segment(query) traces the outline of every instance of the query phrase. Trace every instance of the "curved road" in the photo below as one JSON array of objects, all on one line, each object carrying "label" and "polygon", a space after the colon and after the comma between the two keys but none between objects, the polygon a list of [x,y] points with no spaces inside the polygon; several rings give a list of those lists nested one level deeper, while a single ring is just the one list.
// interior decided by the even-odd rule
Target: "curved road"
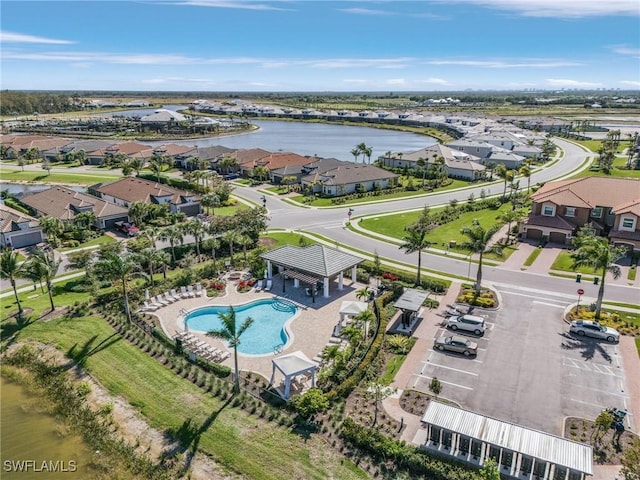
[{"label": "curved road", "polygon": [[[331,208],[302,207],[290,204],[274,196],[267,196],[267,206],[270,218],[269,228],[276,228],[307,231],[321,235],[341,244],[350,246],[363,251],[372,252],[376,251],[382,259],[415,265],[417,263],[416,254],[407,255],[395,245],[376,239],[362,235],[345,228],[347,206]],[[427,205],[433,206],[446,204],[453,199],[466,200],[472,192],[478,199],[483,188],[489,195],[502,194],[504,182],[500,181],[491,184],[393,201],[384,201],[353,206],[357,217],[414,209],[420,209]],[[483,266],[483,280],[498,284],[536,289],[575,297],[575,281],[571,279],[503,269],[499,267]],[[560,139],[553,140],[564,152],[563,157],[553,165],[535,172],[531,177],[531,184],[562,178],[569,175],[584,164],[587,157],[594,154],[577,145]],[[467,260],[439,255],[423,253],[422,264],[424,268],[466,277],[470,268]],[[606,300],[630,303],[639,303],[639,293],[636,287],[610,284],[606,285]],[[237,187],[234,194],[244,197],[261,205],[262,194],[256,190],[248,187]],[[597,286],[584,282],[585,298],[597,296]],[[471,277],[475,277],[475,265],[471,265]],[[527,180],[521,179],[521,187]]]}]

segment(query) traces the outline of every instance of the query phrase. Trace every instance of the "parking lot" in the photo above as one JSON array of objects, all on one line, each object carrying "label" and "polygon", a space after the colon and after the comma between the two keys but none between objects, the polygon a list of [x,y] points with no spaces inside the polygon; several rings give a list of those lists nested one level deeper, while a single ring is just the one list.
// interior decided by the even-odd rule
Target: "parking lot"
[{"label": "parking lot", "polygon": [[[606,407],[628,409],[629,401],[623,367],[617,344],[586,338],[580,338],[568,332],[568,325],[561,320],[563,312],[572,300],[560,296],[546,295],[515,289],[501,289],[502,305],[498,311],[475,310],[473,314],[485,317],[487,330],[483,336],[451,331],[443,327],[438,328],[435,336],[460,335],[478,343],[478,355],[469,357],[460,354],[428,349],[414,375],[414,388],[428,393],[431,380],[436,376],[442,385],[441,396],[473,411],[551,433],[562,434],[564,417],[574,416],[594,419]],[[632,421],[630,412],[627,423]]]}]

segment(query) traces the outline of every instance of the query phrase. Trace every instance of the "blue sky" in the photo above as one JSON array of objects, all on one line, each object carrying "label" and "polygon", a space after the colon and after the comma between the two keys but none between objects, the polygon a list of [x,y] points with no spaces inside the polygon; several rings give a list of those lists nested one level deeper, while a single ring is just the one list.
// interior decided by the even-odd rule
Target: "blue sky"
[{"label": "blue sky", "polygon": [[392,1],[185,0],[145,1],[2,1],[0,9],[1,89],[179,91],[430,91],[554,89],[640,89],[640,0],[448,0]]}]

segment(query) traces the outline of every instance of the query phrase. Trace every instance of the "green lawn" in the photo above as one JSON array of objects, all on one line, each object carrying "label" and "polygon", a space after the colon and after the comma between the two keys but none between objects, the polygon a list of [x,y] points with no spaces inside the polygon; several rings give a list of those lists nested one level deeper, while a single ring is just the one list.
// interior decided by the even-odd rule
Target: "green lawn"
[{"label": "green lawn", "polygon": [[[613,167],[609,175],[597,170],[587,169],[573,176],[572,178],[580,178],[590,176],[616,177],[629,178],[640,178],[640,170],[626,169],[627,157],[616,157],[613,163]],[[592,160],[592,165],[597,164],[597,156]]]},{"label": "green lawn", "polygon": [[636,348],[638,353],[639,358],[640,356],[640,338],[636,338],[635,341]]},{"label": "green lawn", "polygon": [[231,406],[203,391],[190,382],[178,376],[143,352],[122,339],[101,319],[94,317],[69,319],[58,318],[49,322],[31,323],[16,334],[16,341],[36,341],[52,345],[65,352],[75,349],[85,349],[92,352],[86,362],[86,370],[100,382],[112,395],[121,396],[138,410],[152,427],[168,432],[189,430],[199,434],[194,435],[188,448],[195,446],[231,472],[247,478],[273,479],[294,478],[319,480],[328,478],[363,479],[368,477],[326,445],[325,441],[313,436],[305,439],[285,428],[261,420]]},{"label": "green lawn", "polygon": [[592,275],[596,275],[596,271],[590,267],[581,267],[577,269],[573,269],[572,266],[573,260],[570,252],[562,251],[558,255],[551,266],[549,270],[554,270],[587,274]]},{"label": "green lawn", "polygon": [[261,236],[263,243],[267,244],[269,249],[277,248],[286,245],[291,245],[300,246],[301,239],[308,245],[319,243],[312,239],[296,233],[286,232],[269,232]]},{"label": "green lawn", "polygon": [[535,261],[542,251],[542,247],[537,247],[537,248],[532,251],[532,252],[525,261],[524,264],[526,266],[531,266]]},{"label": "green lawn", "polygon": [[58,250],[65,252],[82,248],[93,247],[97,247],[103,244],[116,242],[116,239],[108,235],[101,235],[101,236],[88,241],[73,247],[67,247],[61,248]]},{"label": "green lawn", "polygon": [[23,172],[16,170],[10,170],[0,169],[0,175],[5,181],[12,182],[37,182],[78,185],[91,185],[102,182],[109,181],[114,181],[123,177],[121,175],[74,173],[59,173],[53,172],[48,175],[46,171],[39,172],[27,171]]},{"label": "green lawn", "polygon": [[[431,231],[427,235],[427,239],[435,245],[441,248],[449,244],[450,241],[455,241],[458,245],[465,241],[466,237],[459,232],[464,227],[470,225],[473,220],[477,218],[482,225],[486,227],[496,223],[501,223],[497,218],[501,213],[510,209],[511,204],[504,204],[497,210],[492,210],[488,209],[475,212],[470,212],[462,214],[458,219],[440,226]],[[404,235],[404,228],[408,225],[416,221],[421,215],[422,211],[416,211],[391,215],[367,218],[360,221],[358,225],[367,230],[394,238],[401,241]],[[455,250],[463,252],[465,251],[459,248]]]}]

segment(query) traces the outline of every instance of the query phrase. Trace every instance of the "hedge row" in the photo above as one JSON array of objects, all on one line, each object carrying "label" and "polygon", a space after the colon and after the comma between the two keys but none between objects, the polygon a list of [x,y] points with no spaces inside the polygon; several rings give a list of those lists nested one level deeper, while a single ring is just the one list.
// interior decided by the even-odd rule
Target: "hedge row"
[{"label": "hedge row", "polygon": [[358,449],[367,453],[380,462],[388,463],[388,469],[398,469],[408,472],[413,479],[418,474],[430,480],[477,480],[482,477],[475,471],[465,468],[458,464],[441,459],[431,457],[425,452],[408,445],[404,442],[386,437],[379,431],[356,424],[351,418],[345,418],[340,435],[342,439]]},{"label": "hedge row", "polygon": [[[437,278],[421,275],[421,283],[420,287],[437,294],[445,294],[452,283],[447,280],[437,279]],[[397,276],[399,281],[413,285],[415,282],[415,274],[410,272],[386,266],[378,268],[382,271],[378,275],[382,275],[383,272],[392,273]],[[359,267],[373,275],[376,269],[375,263],[370,260],[366,260],[359,265]]]}]

